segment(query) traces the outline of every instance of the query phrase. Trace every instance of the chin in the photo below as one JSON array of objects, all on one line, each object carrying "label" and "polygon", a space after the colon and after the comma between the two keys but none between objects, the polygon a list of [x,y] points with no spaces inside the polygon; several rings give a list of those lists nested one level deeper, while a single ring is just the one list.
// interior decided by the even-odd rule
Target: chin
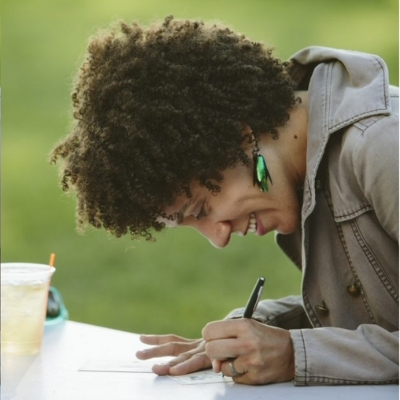
[{"label": "chin", "polygon": [[299,224],[299,220],[296,218],[295,220],[291,221],[284,221],[287,222],[283,225],[279,226],[278,227],[276,230],[277,233],[284,235],[288,235],[293,233],[296,232],[297,229]]},{"label": "chin", "polygon": [[283,235],[289,235],[295,232],[295,230],[291,231],[292,230],[278,230],[280,229],[276,230],[276,233]]}]

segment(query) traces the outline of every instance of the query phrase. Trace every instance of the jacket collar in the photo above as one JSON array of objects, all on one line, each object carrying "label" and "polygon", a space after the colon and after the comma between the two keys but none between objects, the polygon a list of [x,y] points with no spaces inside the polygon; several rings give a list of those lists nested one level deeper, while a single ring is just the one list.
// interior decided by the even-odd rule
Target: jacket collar
[{"label": "jacket collar", "polygon": [[326,105],[325,115],[328,119],[328,131],[335,131],[360,119],[372,115],[389,113],[390,105],[388,69],[381,57],[374,55],[352,51],[334,49],[314,46],[302,50],[291,57],[294,64],[292,75],[297,84],[310,70],[314,70],[309,83],[309,89],[316,87],[323,91],[323,97],[329,101]]},{"label": "jacket collar", "polygon": [[366,117],[373,115],[390,113],[390,102],[388,78],[388,70],[382,59],[377,56],[363,53],[315,46],[304,49],[292,56],[293,66],[291,75],[299,89],[308,89],[309,119],[307,153],[307,174],[304,187],[303,220],[311,213],[315,203],[315,183],[316,175],[330,135],[337,131]]}]

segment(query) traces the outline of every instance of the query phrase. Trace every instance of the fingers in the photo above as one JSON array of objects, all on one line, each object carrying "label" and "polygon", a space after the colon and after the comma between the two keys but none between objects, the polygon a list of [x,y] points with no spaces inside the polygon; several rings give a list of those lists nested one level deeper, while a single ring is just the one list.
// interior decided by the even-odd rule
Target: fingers
[{"label": "fingers", "polygon": [[221,363],[221,371],[224,375],[232,378],[235,383],[254,385],[264,384],[267,383],[262,376],[256,374],[250,373],[252,372],[246,370],[246,365],[239,359],[234,359],[225,361]]},{"label": "fingers", "polygon": [[175,335],[170,334],[168,335],[140,335],[140,338],[141,342],[146,344],[153,345],[159,345],[168,343],[173,342],[189,342],[193,341],[192,339],[188,339]]},{"label": "fingers", "polygon": [[211,362],[212,364],[212,368],[215,373],[218,373],[222,371],[221,369],[222,361],[216,359],[212,359]]},{"label": "fingers", "polygon": [[141,341],[154,347],[137,352],[137,357],[144,360],[155,357],[170,356],[176,356],[171,361],[154,365],[153,372],[159,375],[183,375],[212,367],[215,373],[221,372],[225,375],[232,377],[235,382],[254,385],[285,381],[293,379],[294,373],[294,352],[289,331],[269,326],[250,319],[244,319],[219,321],[209,323],[203,330],[204,340],[190,340],[174,335],[141,335]]},{"label": "fingers", "polygon": [[249,328],[253,320],[245,318],[236,319],[220,321],[216,321],[208,323],[203,329],[202,334],[204,340],[208,342],[214,340],[229,338],[236,338],[244,332],[249,329]]},{"label": "fingers", "polygon": [[171,367],[168,362],[164,364],[157,364],[153,365],[152,370],[154,373],[161,376],[168,375]]},{"label": "fingers", "polygon": [[[257,385],[267,383],[261,379],[257,376],[255,376],[245,369],[247,367],[238,359],[232,359],[230,360],[222,361],[218,361],[220,366],[219,371],[215,371],[214,367],[214,372],[221,372],[224,376],[231,377],[235,383],[251,385]],[[213,365],[216,360],[212,360]],[[232,367],[229,366],[230,363],[232,363]]]},{"label": "fingers", "polygon": [[234,361],[234,367],[238,374],[233,374],[230,370],[228,361],[224,362],[222,368],[222,373],[226,376],[230,376],[235,383],[250,385],[262,385],[276,382],[275,380],[268,378],[264,374],[255,372],[246,371],[240,362]]},{"label": "fingers", "polygon": [[[243,324],[237,324],[238,330],[236,337],[232,337],[231,329],[234,324],[227,324],[223,321],[207,325],[204,331],[206,337],[216,338],[206,343],[206,353],[211,358],[214,371],[220,370],[224,375],[232,377],[235,382],[254,385],[287,381],[293,379],[295,373],[294,352],[290,332],[276,327],[272,327],[253,321],[248,321]],[[225,339],[223,333],[226,333]]]},{"label": "fingers", "polygon": [[210,368],[211,364],[210,360],[205,353],[195,354],[188,353],[184,353],[164,364],[157,364],[153,366],[152,371],[159,375],[183,375],[195,372],[201,370]]},{"label": "fingers", "polygon": [[178,342],[172,342],[170,343],[162,344],[154,347],[137,351],[136,356],[138,359],[145,360],[157,357],[172,356],[177,356],[182,353],[186,352],[192,349],[199,343],[197,342],[182,343]]},{"label": "fingers", "polygon": [[225,376],[229,376],[233,378],[246,374],[247,372],[244,365],[241,365],[240,360],[241,359],[229,359],[229,360],[221,362],[221,371]]},{"label": "fingers", "polygon": [[138,359],[145,360],[157,357],[170,356],[176,356],[175,358],[165,363],[156,364],[152,367],[152,371],[159,375],[180,375],[194,372],[211,366],[211,361],[205,353],[205,342],[201,339],[197,340],[187,339],[174,335],[142,335],[140,338],[143,343],[154,345],[154,347],[138,351],[136,355]]},{"label": "fingers", "polygon": [[228,359],[235,358],[244,352],[244,347],[239,344],[242,342],[240,339],[222,339],[218,340],[214,340],[207,343],[205,348],[208,356],[213,359],[224,360]]},{"label": "fingers", "polygon": [[169,373],[171,375],[183,375],[201,370],[210,368],[211,364],[211,361],[208,356],[204,353],[195,354],[184,360],[181,358],[178,363],[170,368]]},{"label": "fingers", "polygon": [[206,354],[212,359],[225,360],[238,357],[239,355],[246,354],[249,350],[248,348],[249,344],[248,335],[252,328],[252,321],[248,319],[242,319],[238,320],[234,320],[218,321],[207,324],[202,333],[205,341],[206,341]]}]

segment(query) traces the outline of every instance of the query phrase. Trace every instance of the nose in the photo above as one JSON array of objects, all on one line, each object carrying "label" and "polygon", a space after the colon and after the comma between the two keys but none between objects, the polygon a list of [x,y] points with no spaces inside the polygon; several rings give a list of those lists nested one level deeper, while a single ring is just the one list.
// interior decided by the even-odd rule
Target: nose
[{"label": "nose", "polygon": [[222,248],[226,247],[229,243],[232,229],[231,223],[226,221],[221,221],[214,223],[205,220],[203,221],[196,221],[196,223],[191,224],[201,235],[208,239],[213,246],[217,248]]}]

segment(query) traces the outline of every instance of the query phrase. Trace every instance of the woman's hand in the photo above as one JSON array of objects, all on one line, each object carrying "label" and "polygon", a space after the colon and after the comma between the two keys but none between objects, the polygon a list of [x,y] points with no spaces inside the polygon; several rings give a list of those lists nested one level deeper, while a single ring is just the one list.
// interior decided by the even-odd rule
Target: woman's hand
[{"label": "woman's hand", "polygon": [[183,338],[175,335],[141,335],[140,340],[146,344],[153,345],[154,347],[139,351],[136,354],[137,358],[144,360],[150,359],[155,357],[172,356],[176,357],[165,364],[155,364],[152,369],[155,374],[162,375],[183,375],[201,370],[206,369],[211,367],[211,361],[205,352],[205,342],[201,339],[196,340]]},{"label": "woman's hand", "polygon": [[[235,382],[253,385],[287,381],[294,379],[294,352],[289,331],[282,329],[262,324],[254,320],[244,318],[212,322],[203,329],[203,337],[206,342],[205,352],[211,360],[214,372],[221,372],[227,376],[231,376]],[[228,365],[232,361],[234,370]],[[235,370],[240,375],[234,375]]]}]

